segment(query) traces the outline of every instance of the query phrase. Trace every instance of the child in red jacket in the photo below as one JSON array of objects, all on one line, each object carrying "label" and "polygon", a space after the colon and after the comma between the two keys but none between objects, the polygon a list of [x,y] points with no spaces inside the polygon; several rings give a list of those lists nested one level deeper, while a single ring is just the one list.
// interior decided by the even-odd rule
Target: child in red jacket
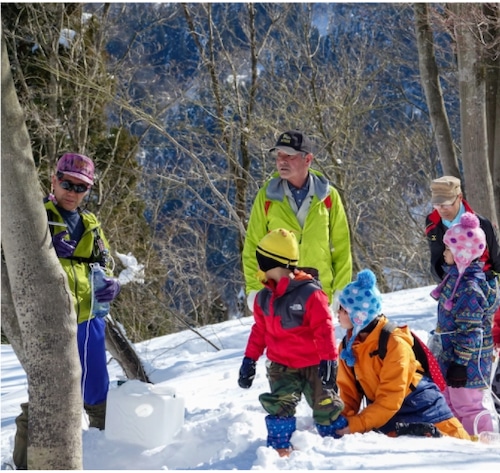
[{"label": "child in red jacket", "polygon": [[313,416],[319,435],[337,437],[335,431],[347,425],[346,420],[340,414],[344,406],[337,393],[336,378],[338,352],[336,347],[334,327],[327,296],[312,275],[298,269],[299,251],[295,235],[284,229],[277,229],[268,233],[259,243],[256,254],[264,286],[257,294],[253,307],[255,322],[251,330],[238,380],[240,388],[249,388],[252,384],[256,370],[256,363],[265,350],[268,359],[267,372],[271,392],[261,394],[259,400],[267,412],[266,423],[268,432],[267,446],[276,449],[280,456],[288,456],[292,450],[291,437],[296,428],[295,415],[302,393],[313,411]]}]

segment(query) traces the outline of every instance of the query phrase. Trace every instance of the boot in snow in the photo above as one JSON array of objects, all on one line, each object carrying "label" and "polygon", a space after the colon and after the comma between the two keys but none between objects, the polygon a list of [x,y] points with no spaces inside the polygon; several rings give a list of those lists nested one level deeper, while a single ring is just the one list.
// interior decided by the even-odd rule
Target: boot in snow
[{"label": "boot in snow", "polygon": [[102,403],[94,405],[84,404],[85,410],[89,418],[89,427],[99,428],[97,429],[101,430],[105,429],[106,405],[106,400]]},{"label": "boot in snow", "polygon": [[280,456],[289,456],[293,448],[290,441],[292,435],[296,428],[296,417],[281,417],[268,415],[265,419],[268,432],[267,443],[267,447],[272,447],[277,451]]},{"label": "boot in snow", "polygon": [[28,421],[29,403],[26,402],[21,404],[22,413],[15,419],[16,427],[17,427],[14,442],[13,461],[17,470],[27,470],[27,464],[28,432]]}]

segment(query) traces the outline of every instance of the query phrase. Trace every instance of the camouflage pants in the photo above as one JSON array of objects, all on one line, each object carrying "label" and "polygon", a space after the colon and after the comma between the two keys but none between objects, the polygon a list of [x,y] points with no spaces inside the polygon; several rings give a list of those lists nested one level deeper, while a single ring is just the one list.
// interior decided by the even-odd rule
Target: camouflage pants
[{"label": "camouflage pants", "polygon": [[303,394],[308,404],[312,409],[314,422],[321,425],[328,425],[338,417],[344,406],[342,401],[334,390],[324,388],[318,375],[318,365],[297,369],[293,369],[277,363],[268,361],[266,364],[268,381],[272,392],[260,394],[259,399],[264,409],[271,415],[283,417],[291,417],[295,415],[296,408],[300,401]]}]

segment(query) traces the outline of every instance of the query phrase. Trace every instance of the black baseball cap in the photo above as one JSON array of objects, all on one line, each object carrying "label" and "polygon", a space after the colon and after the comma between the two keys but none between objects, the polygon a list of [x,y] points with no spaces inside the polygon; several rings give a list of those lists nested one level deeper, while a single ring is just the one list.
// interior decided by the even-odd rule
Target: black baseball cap
[{"label": "black baseball cap", "polygon": [[280,150],[288,154],[292,155],[298,152],[303,152],[307,154],[312,153],[312,145],[310,140],[305,134],[298,130],[290,130],[285,132],[280,135],[275,146],[268,151],[272,152],[276,150]]}]

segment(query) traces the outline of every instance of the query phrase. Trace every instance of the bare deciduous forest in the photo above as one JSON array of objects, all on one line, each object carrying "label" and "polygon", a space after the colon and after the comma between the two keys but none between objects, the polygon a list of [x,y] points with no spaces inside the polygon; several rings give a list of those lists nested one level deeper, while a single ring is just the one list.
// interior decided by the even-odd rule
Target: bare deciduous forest
[{"label": "bare deciduous forest", "polygon": [[[311,136],[316,147],[313,167],[325,174],[342,195],[351,228],[355,272],[367,266],[375,271],[382,290],[389,291],[431,284],[424,230],[425,215],[430,209],[430,180],[444,173],[461,174],[467,198],[477,210],[496,222],[499,209],[498,122],[498,4],[457,4],[446,10],[443,4],[412,4],[162,3],[148,4],[2,3],[2,27],[18,97],[24,111],[36,167],[43,191],[49,192],[50,175],[59,156],[66,151],[84,152],[96,161],[98,179],[86,204],[98,216],[115,251],[133,254],[145,267],[145,284],[129,283],[113,305],[113,316],[123,324],[133,342],[246,314],[240,254],[252,201],[259,187],[275,168],[267,152],[281,131],[299,127]],[[117,257],[115,273],[123,269]]]}]

